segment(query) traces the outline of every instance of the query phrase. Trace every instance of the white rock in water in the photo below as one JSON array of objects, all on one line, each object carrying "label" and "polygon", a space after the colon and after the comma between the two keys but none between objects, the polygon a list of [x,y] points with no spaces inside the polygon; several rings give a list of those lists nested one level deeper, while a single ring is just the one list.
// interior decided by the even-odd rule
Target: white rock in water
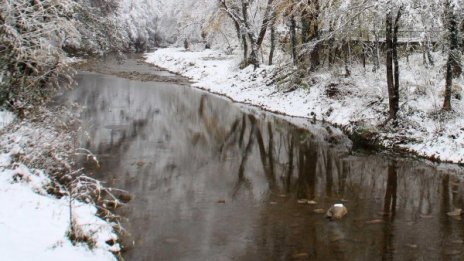
[{"label": "white rock in water", "polygon": [[332,220],[336,219],[340,219],[344,217],[348,212],[347,208],[342,204],[340,202],[339,204],[335,204],[327,210],[326,217]]}]

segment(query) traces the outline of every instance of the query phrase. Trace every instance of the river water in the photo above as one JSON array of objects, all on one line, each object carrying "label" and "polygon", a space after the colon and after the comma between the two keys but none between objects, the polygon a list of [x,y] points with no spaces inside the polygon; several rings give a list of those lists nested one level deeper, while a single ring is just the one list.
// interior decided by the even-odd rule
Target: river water
[{"label": "river water", "polygon": [[[270,114],[255,108],[234,104],[227,100],[192,88],[178,77],[129,59],[123,64],[109,66],[111,73],[127,77],[82,72],[76,78],[78,85],[67,97],[68,102],[77,102],[83,106],[82,125],[86,132],[82,139],[82,146],[96,153],[100,161],[100,167],[87,167],[90,172],[110,186],[127,190],[134,196],[133,200],[118,211],[127,219],[123,223],[129,235],[125,241],[135,243],[122,254],[126,260],[357,260],[464,260],[464,224],[459,216],[452,216],[447,213],[463,206],[464,184],[462,180],[463,169],[450,165],[436,165],[428,162],[375,152],[352,151],[351,142],[335,128],[303,119],[292,119]],[[341,221],[328,221],[322,212],[336,202],[342,202],[348,209],[348,213]],[[154,77],[140,77],[139,73],[152,75]],[[304,200],[316,201],[308,205]]]}]

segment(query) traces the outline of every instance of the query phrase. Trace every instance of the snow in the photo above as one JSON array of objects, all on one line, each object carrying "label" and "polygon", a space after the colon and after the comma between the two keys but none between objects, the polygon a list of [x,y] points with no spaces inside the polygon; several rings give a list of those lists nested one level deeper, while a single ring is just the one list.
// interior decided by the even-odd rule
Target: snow
[{"label": "snow", "polygon": [[[115,238],[110,225],[95,216],[96,210],[93,206],[80,204],[74,208],[74,214],[82,227],[89,233],[97,233],[96,248],[91,251],[84,244],[75,246],[66,238],[66,232],[69,228],[69,210],[68,203],[69,199],[65,197],[58,199],[47,194],[45,187],[50,181],[42,171],[32,170],[23,165],[19,165],[15,167],[4,167],[11,160],[9,155],[3,153],[0,157],[1,166],[0,175],[0,221],[0,244],[2,248],[0,255],[0,260],[111,260],[115,259],[106,246],[105,239]],[[21,181],[14,181],[18,179],[21,174]]]},{"label": "snow", "polygon": [[[359,65],[353,64],[350,77],[344,77],[341,69],[323,70],[313,74],[308,80],[310,88],[300,88],[291,92],[284,92],[277,84],[271,83],[272,73],[280,66],[262,66],[254,71],[252,67],[239,70],[240,54],[227,55],[218,50],[206,50],[192,53],[179,48],[165,48],[145,55],[147,62],[189,78],[194,82],[192,86],[226,96],[237,102],[254,105],[270,111],[297,117],[316,118],[336,125],[348,132],[352,132],[359,127],[376,133],[377,140],[388,149],[394,147],[426,157],[454,163],[464,163],[464,101],[456,99],[452,101],[454,112],[446,114],[440,112],[443,99],[444,79],[443,66],[446,60],[440,53],[434,53],[436,66],[428,68],[422,64],[422,54],[411,55],[408,62],[405,58],[400,61],[401,75],[401,110],[399,114],[400,125],[398,129],[378,127],[387,119],[388,105],[388,97],[384,67],[373,73],[370,67],[365,69]],[[462,96],[463,80],[459,78],[455,85]],[[327,91],[331,85],[336,87],[336,94],[328,95]]]},{"label": "snow", "polygon": [[[117,237],[113,229],[113,224],[101,219],[96,215],[97,210],[94,205],[73,201],[72,207],[73,219],[76,225],[83,233],[91,238],[92,244],[78,243],[74,244],[66,237],[70,227],[70,220],[69,197],[65,196],[60,198],[49,194],[46,190],[53,186],[51,178],[45,170],[26,166],[37,166],[50,164],[41,158],[45,157],[52,162],[56,158],[66,159],[60,150],[68,142],[66,134],[59,135],[47,119],[43,120],[35,122],[22,121],[11,124],[3,129],[0,134],[0,206],[0,247],[1,245],[0,260],[13,260],[17,261],[36,260],[116,260],[113,252],[119,251],[119,245],[115,244],[111,246],[105,243],[109,240],[116,241]],[[6,124],[12,120],[13,116],[6,112],[1,112],[0,120]]]},{"label": "snow", "polygon": [[2,129],[11,123],[14,119],[15,118],[13,113],[10,112],[5,110],[0,110],[0,130]]}]

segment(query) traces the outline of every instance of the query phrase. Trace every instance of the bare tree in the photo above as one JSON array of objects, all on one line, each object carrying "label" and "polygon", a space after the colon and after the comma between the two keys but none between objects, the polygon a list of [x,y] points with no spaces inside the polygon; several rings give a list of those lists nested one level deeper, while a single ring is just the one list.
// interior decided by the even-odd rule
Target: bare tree
[{"label": "bare tree", "polygon": [[446,82],[444,99],[443,110],[446,111],[452,111],[451,100],[452,90],[453,78],[457,77],[461,74],[462,68],[461,69],[460,55],[458,35],[459,35],[458,20],[457,16],[455,12],[455,6],[450,0],[446,0],[445,5],[445,16],[447,21],[446,26],[447,26],[449,46],[448,55],[448,59],[446,65]]},{"label": "bare tree", "polygon": [[399,23],[403,10],[403,6],[398,8],[395,20],[393,20],[392,9],[388,10],[386,17],[386,60],[387,76],[387,80],[389,99],[389,119],[396,119],[397,113],[399,110],[399,74],[398,53],[397,49],[398,41],[398,35]]},{"label": "bare tree", "polygon": [[[259,26],[252,21],[249,16],[250,10],[250,0],[218,0],[222,10],[227,14],[229,18],[233,21],[234,25],[240,29],[240,35],[242,39],[244,47],[244,67],[251,64],[255,66],[255,68],[259,66],[258,54],[260,50],[270,23],[272,22],[273,6],[274,0],[267,0],[262,20]],[[247,58],[247,52],[248,46],[247,42],[248,40],[251,51]]]},{"label": "bare tree", "polygon": [[302,40],[303,44],[307,44],[314,43],[309,49],[310,70],[313,71],[317,70],[320,65],[320,59],[321,43],[319,42],[320,30],[319,26],[320,24],[320,5],[319,0],[307,0],[306,4],[304,5],[301,17],[302,30],[301,32]]}]

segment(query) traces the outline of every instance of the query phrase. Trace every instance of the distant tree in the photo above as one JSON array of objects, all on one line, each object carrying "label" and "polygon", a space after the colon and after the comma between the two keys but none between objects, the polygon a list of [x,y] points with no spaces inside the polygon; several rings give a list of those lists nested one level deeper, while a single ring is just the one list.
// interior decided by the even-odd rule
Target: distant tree
[{"label": "distant tree", "polygon": [[[160,5],[159,1],[147,0],[124,0],[119,4],[120,8],[116,11],[118,15],[117,21],[122,30],[127,36],[132,49],[138,52],[143,52],[147,50],[147,48],[152,47],[159,44],[157,37],[160,12]],[[111,0],[104,0],[109,1]]]},{"label": "distant tree", "polygon": [[100,55],[111,52],[127,49],[130,41],[133,40],[128,38],[121,19],[119,9],[118,0],[100,0],[96,1],[84,0],[75,0],[75,4],[73,8],[74,16],[70,17],[70,21],[79,33],[79,37],[65,41],[65,47],[66,51],[78,55],[85,54]]}]

